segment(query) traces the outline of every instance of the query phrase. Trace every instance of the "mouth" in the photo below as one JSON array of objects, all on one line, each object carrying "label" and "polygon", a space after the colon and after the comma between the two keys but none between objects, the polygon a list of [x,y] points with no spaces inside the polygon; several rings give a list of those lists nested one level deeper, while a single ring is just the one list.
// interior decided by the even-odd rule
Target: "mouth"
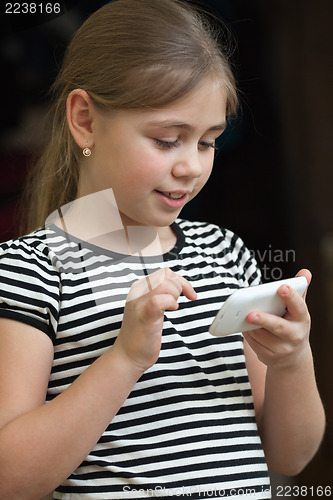
[{"label": "mouth", "polygon": [[160,200],[164,202],[164,204],[171,208],[180,208],[185,205],[188,200],[190,192],[186,191],[176,191],[172,192],[155,190],[159,197],[161,199]]},{"label": "mouth", "polygon": [[185,193],[169,192],[165,192],[159,191],[157,192],[168,198],[174,200],[178,200],[184,197],[185,195]]}]

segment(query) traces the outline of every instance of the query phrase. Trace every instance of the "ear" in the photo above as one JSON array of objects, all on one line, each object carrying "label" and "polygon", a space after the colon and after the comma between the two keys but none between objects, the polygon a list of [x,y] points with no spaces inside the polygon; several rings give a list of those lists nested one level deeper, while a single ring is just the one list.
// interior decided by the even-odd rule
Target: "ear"
[{"label": "ear", "polygon": [[94,111],[92,101],[88,93],[81,89],[74,89],[69,95],[67,101],[67,119],[70,131],[75,141],[81,149],[88,147],[92,148],[94,140],[93,137],[92,126]]}]

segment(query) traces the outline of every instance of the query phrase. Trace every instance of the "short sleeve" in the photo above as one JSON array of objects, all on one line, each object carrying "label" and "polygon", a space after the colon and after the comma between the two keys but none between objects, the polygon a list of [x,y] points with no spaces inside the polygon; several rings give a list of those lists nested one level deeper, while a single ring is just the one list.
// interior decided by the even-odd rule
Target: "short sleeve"
[{"label": "short sleeve", "polygon": [[9,241],[0,245],[0,317],[16,320],[32,326],[44,332],[54,341],[59,317],[60,289],[60,280],[58,271],[53,265],[49,253],[48,247],[31,236]]},{"label": "short sleeve", "polygon": [[225,231],[226,236],[230,243],[230,252],[235,266],[237,270],[237,277],[241,287],[246,287],[260,284],[262,281],[261,271],[253,254],[245,245],[242,239],[230,230],[224,229],[221,231]]}]

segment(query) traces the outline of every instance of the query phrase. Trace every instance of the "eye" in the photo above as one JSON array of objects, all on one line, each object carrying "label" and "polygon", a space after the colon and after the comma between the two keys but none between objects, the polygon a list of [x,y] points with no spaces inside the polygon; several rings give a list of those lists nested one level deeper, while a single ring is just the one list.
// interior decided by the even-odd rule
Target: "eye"
[{"label": "eye", "polygon": [[210,148],[214,149],[216,151],[218,150],[218,146],[215,143],[215,141],[213,142],[200,141],[199,144],[199,148],[202,150],[208,150]]},{"label": "eye", "polygon": [[161,149],[167,150],[173,148],[171,147],[176,147],[179,145],[178,138],[177,140],[172,142],[170,141],[163,141],[155,138],[154,141],[157,146]]}]

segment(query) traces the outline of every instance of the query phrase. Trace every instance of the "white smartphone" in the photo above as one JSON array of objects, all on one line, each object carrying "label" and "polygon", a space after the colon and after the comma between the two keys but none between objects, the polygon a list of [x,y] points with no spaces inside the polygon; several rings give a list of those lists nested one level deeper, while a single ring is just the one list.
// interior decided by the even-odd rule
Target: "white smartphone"
[{"label": "white smartphone", "polygon": [[302,295],[305,291],[307,287],[307,282],[306,278],[302,276],[263,284],[239,289],[230,295],[217,314],[212,324],[209,329],[210,334],[217,336],[224,336],[233,333],[249,331],[259,327],[256,325],[250,324],[245,319],[248,314],[254,310],[274,314],[282,317],[286,311],[286,307],[282,299],[277,293],[278,288],[284,284],[288,285]]}]

